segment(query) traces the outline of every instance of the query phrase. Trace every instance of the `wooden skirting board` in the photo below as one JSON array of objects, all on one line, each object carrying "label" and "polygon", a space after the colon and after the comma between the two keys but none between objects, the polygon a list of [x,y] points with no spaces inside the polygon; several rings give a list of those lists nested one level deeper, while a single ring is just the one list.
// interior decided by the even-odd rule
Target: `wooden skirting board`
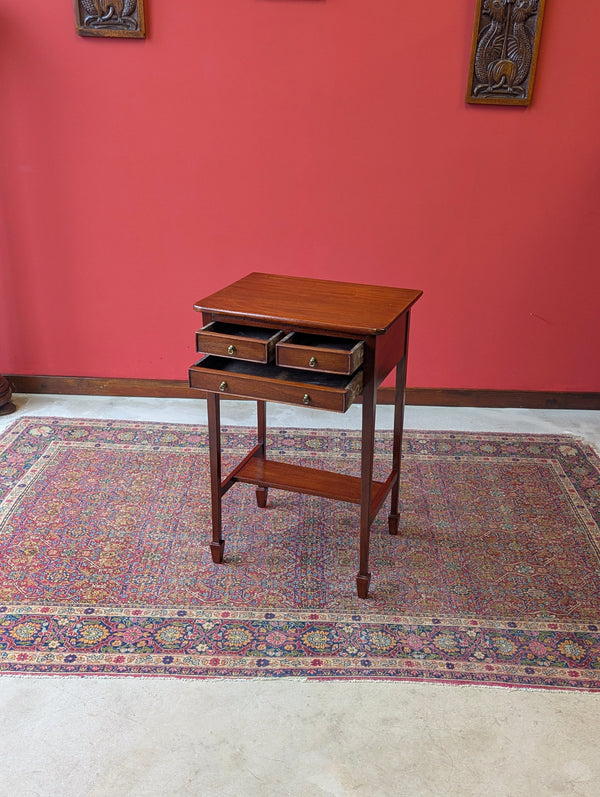
[{"label": "wooden skirting board", "polygon": [[[557,409],[600,410],[600,392],[575,392],[463,389],[429,388],[407,388],[406,403],[410,405],[428,406],[507,408]],[[187,381],[173,380],[50,376],[7,375],[7,379],[12,387],[13,393],[139,397],[174,398],[204,398],[204,393],[188,387]],[[393,387],[383,387],[378,390],[378,404],[393,404]]]}]

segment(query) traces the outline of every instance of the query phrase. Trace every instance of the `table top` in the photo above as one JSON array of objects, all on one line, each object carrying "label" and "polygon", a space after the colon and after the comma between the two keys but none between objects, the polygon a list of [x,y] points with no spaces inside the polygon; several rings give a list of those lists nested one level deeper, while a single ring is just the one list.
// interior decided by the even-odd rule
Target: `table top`
[{"label": "table top", "polygon": [[368,285],[300,277],[253,272],[226,287],[195,303],[195,310],[221,315],[245,317],[277,326],[291,325],[363,336],[385,334],[392,324],[416,302],[422,294],[420,290]]}]

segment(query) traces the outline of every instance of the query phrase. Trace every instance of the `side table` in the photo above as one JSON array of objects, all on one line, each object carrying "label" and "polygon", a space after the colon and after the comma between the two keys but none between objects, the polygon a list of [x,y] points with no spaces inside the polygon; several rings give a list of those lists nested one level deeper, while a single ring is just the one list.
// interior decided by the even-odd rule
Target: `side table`
[{"label": "side table", "polygon": [[[207,393],[212,519],[211,555],[215,563],[223,563],[224,544],[221,505],[222,496],[237,482],[255,484],[258,506],[265,507],[269,487],[360,504],[359,568],[356,580],[358,597],[367,598],[371,576],[369,569],[369,541],[371,524],[387,496],[391,494],[389,533],[397,535],[399,516],[399,494],[406,372],[411,306],[422,296],[422,291],[261,273],[252,273],[196,303],[194,308],[203,314],[203,327],[196,334],[197,350],[206,355],[189,369],[189,385]],[[362,395],[361,476],[355,477],[269,460],[266,449],[266,400],[342,412]],[[224,480],[221,471],[220,395],[248,398],[257,400],[257,444]],[[385,482],[373,481],[374,440],[377,387],[395,367],[396,375],[392,468]]]}]

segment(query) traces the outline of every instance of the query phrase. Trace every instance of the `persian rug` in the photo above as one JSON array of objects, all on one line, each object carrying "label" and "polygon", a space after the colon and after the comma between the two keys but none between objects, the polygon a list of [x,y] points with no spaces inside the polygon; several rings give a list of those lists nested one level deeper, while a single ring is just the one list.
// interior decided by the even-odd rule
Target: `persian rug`
[{"label": "persian rug", "polygon": [[[569,436],[423,432],[405,433],[401,494],[402,512],[398,537],[388,535],[385,505],[373,525],[371,541],[371,595],[366,601],[356,597],[359,507],[341,502],[271,490],[267,509],[257,508],[253,486],[236,484],[223,499],[225,564],[213,565],[209,550],[211,531],[206,428],[201,426],[28,417],[16,420],[0,438],[0,673],[186,677],[300,677],[308,679],[383,679],[584,690],[600,689],[600,460],[591,447]],[[353,474],[360,472],[360,434],[344,430],[269,430],[269,456]],[[229,428],[223,431],[224,472],[245,454],[254,440],[254,430]],[[376,478],[385,478],[391,463],[391,434],[383,431],[376,438]]]}]

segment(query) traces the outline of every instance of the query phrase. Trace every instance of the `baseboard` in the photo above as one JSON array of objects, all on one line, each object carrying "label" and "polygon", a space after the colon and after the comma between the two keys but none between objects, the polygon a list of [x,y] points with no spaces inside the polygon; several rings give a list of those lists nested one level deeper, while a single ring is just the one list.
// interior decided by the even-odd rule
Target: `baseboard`
[{"label": "baseboard", "polygon": [[182,398],[203,398],[199,391],[189,388],[187,381],[171,380],[83,377],[9,375],[7,377],[13,388],[13,393],[71,395],[118,396],[127,397]]},{"label": "baseboard", "polygon": [[[585,410],[600,410],[600,393],[594,392],[527,391],[509,390],[422,388],[407,388],[406,404],[422,406],[501,408],[554,409]],[[380,403],[393,403],[393,388],[382,388],[383,392],[389,391],[389,400]]]},{"label": "baseboard", "polygon": [[[420,406],[556,409],[600,410],[600,393],[592,392],[526,391],[431,388],[406,388],[406,404]],[[188,387],[187,381],[172,380],[15,375],[7,375],[7,379],[11,385],[14,393],[171,398],[203,398],[203,392]],[[378,404],[393,404],[394,388],[384,387],[378,391]]]}]

